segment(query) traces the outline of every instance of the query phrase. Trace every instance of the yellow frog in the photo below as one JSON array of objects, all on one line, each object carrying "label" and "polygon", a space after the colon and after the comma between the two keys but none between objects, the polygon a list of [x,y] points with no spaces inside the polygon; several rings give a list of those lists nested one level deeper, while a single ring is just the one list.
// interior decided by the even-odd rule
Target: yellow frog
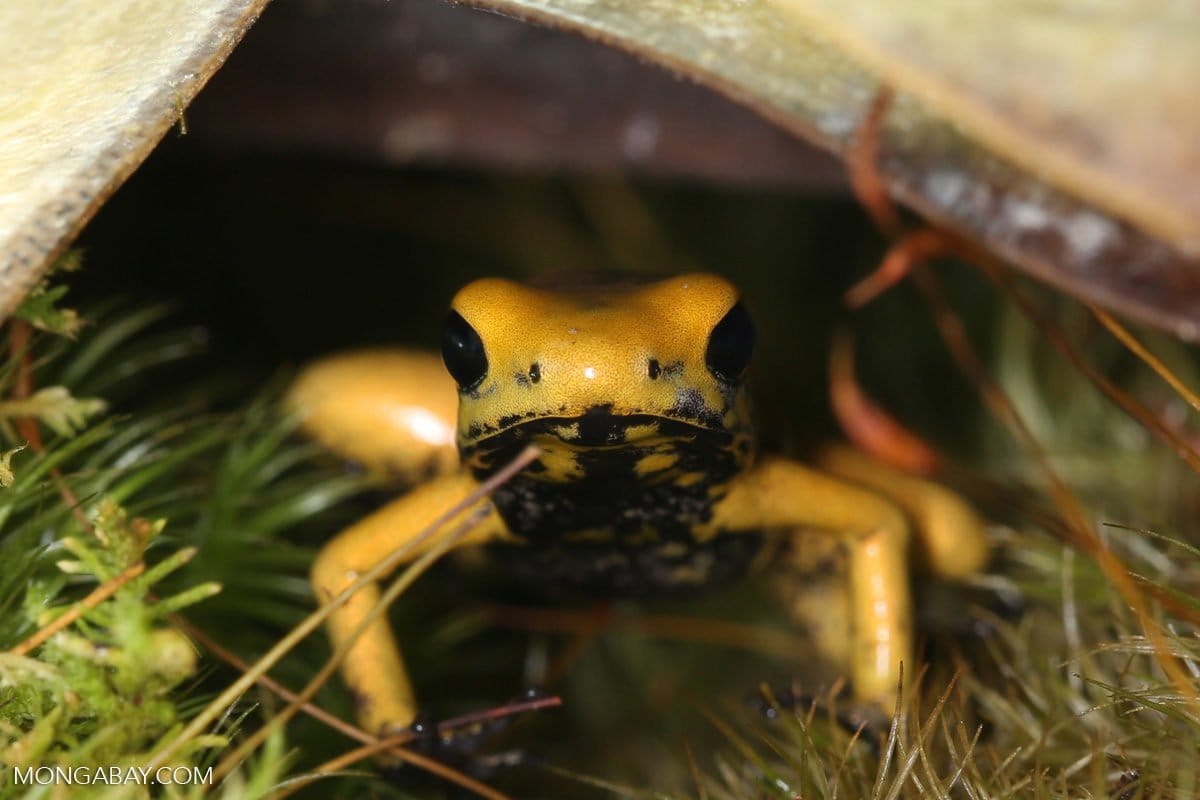
[{"label": "yellow frog", "polygon": [[[754,327],[734,285],[714,274],[691,274],[652,281],[593,279],[567,286],[527,286],[500,279],[475,280],[456,294],[446,325],[442,354],[452,382],[432,355],[396,350],[353,353],[320,361],[303,372],[289,395],[310,434],[340,454],[421,485],[336,536],[319,554],[311,574],[317,597],[325,602],[423,529],[531,442],[541,450],[537,460],[492,495],[490,513],[462,543],[481,546],[513,576],[624,596],[712,584],[741,576],[767,537],[820,528],[841,541],[848,556],[849,626],[831,646],[846,663],[857,699],[891,713],[903,663],[911,669],[914,656],[908,562],[944,578],[962,578],[980,569],[987,555],[983,524],[963,501],[939,486],[896,472],[844,447],[825,450],[815,468],[757,451],[743,384],[754,344]],[[381,618],[353,645],[342,667],[363,727],[378,733],[411,726],[419,708],[390,627]],[[347,639],[380,595],[368,586],[332,616],[328,627],[335,644]]]}]

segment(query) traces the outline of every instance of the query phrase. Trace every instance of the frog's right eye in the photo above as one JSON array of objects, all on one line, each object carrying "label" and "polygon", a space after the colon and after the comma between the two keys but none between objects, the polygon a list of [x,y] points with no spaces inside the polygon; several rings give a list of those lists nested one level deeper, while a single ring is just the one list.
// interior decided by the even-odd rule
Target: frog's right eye
[{"label": "frog's right eye", "polygon": [[478,333],[457,311],[451,310],[447,318],[443,339],[442,350],[443,359],[447,369],[462,391],[468,391],[476,387],[486,375],[488,364],[483,342]]}]

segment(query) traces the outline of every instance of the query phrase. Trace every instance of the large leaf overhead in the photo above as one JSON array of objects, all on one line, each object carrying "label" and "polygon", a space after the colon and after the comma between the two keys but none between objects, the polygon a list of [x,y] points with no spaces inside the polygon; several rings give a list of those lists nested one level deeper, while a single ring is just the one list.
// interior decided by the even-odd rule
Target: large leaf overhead
[{"label": "large leaf overhead", "polygon": [[918,97],[931,111],[953,120],[975,139],[1026,168],[1196,255],[1200,251],[1200,103],[1195,102],[1200,74],[1200,5],[1172,0],[1067,0],[1025,3],[879,0],[777,0],[778,4],[872,70]]},{"label": "large leaf overhead", "polygon": [[257,16],[267,0],[54,0],[4,0],[0,5],[0,317],[9,312],[109,194],[140,164]]},{"label": "large leaf overhead", "polygon": [[1193,340],[1200,335],[1200,144],[1200,104],[1188,101],[1200,68],[1200,15],[1190,3],[1078,0],[1056,3],[957,2],[938,0],[473,0],[473,4],[602,39],[718,89],[798,134],[844,156],[877,91],[888,86],[897,94],[883,125],[881,168],[893,192],[930,218],[955,229],[1052,284]]},{"label": "large leaf overhead", "polygon": [[[594,37],[713,87],[785,128],[843,156],[881,87],[893,89],[896,96],[882,124],[880,168],[891,191],[929,219],[957,231],[1045,281],[1192,340],[1200,334],[1200,104],[1193,101],[1200,65],[1200,13],[1191,0],[1030,0],[1026,2],[917,0],[470,0],[472,4]],[[252,21],[266,0],[198,0],[184,4],[151,0],[8,0],[0,5],[0,313],[8,312],[113,189],[137,166]]]}]

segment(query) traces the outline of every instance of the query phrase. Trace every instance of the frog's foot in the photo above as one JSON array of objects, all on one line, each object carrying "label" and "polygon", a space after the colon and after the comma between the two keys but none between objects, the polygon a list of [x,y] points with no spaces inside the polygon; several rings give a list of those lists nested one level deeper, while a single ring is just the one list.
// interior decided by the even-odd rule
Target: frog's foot
[{"label": "frog's foot", "polygon": [[[406,729],[416,735],[407,748],[478,780],[486,781],[505,769],[529,764],[537,760],[526,751],[517,749],[494,752],[483,752],[522,715],[547,705],[557,704],[557,699],[551,699],[541,689],[530,689],[499,708],[501,712],[510,711],[512,706],[530,706],[524,710],[514,713],[475,713],[437,723],[422,714]],[[385,763],[385,772],[393,779],[403,783],[411,782],[412,776],[416,770],[398,762]]]},{"label": "frog's foot", "polygon": [[828,710],[833,709],[833,718],[840,727],[853,734],[857,734],[874,747],[877,743],[885,740],[891,723],[891,711],[885,711],[881,704],[854,698],[844,683],[827,691],[811,694],[797,690],[793,685],[775,689],[761,687],[747,697],[747,704],[759,711],[769,721],[776,721],[786,714],[807,714],[814,711],[816,715],[828,715]]},{"label": "frog's foot", "polygon": [[[441,730],[437,724],[422,717],[406,729],[416,737],[405,746],[410,750],[441,765],[478,781],[488,782],[504,767],[525,763],[524,752],[488,753],[477,752],[490,735],[472,731],[459,733]],[[381,761],[381,773],[390,782],[406,788],[435,787],[452,792],[455,786],[450,781],[416,764],[395,757],[385,756]]]},{"label": "frog's foot", "polygon": [[940,648],[942,640],[947,639],[959,643],[993,639],[1003,625],[1022,618],[1027,608],[1026,599],[1017,591],[1006,585],[994,586],[970,586],[931,581],[918,586],[916,595],[919,628],[929,633],[930,648]]}]

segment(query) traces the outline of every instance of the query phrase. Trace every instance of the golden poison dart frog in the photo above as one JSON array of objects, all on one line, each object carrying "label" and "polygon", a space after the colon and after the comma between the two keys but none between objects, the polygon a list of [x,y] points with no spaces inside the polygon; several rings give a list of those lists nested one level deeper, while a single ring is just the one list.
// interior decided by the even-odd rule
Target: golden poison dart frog
[{"label": "golden poison dart frog", "polygon": [[[369,351],[333,357],[305,369],[289,395],[310,434],[347,458],[422,483],[335,537],[319,554],[311,574],[319,600],[328,601],[390,552],[406,543],[531,442],[541,450],[538,459],[493,494],[488,515],[462,543],[484,547],[513,576],[621,595],[636,595],[726,581],[742,574],[766,538],[819,529],[839,539],[847,555],[848,629],[823,637],[846,663],[857,700],[892,711],[903,663],[911,668],[914,652],[908,562],[939,576],[959,578],[978,570],[987,556],[983,525],[965,502],[939,486],[896,472],[844,447],[825,450],[813,467],[757,452],[744,387],[754,343],[754,325],[733,284],[713,274],[692,274],[649,282],[596,280],[584,285],[531,287],[500,279],[476,280],[453,299],[444,333],[443,369],[434,356],[406,351]],[[342,668],[364,728],[379,732],[405,728],[417,717],[417,702],[388,622],[374,621],[349,651]],[[328,622],[334,644],[348,639],[380,595],[373,585],[355,594]]]}]

